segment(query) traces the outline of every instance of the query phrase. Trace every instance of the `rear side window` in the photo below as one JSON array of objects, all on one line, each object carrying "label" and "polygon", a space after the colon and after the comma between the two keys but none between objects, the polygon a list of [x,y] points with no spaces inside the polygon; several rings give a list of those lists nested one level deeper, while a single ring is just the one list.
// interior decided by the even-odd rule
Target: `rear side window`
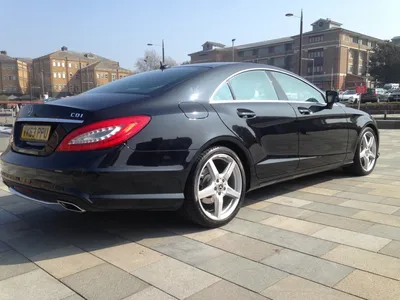
[{"label": "rear side window", "polygon": [[215,93],[212,99],[214,101],[229,100],[233,100],[233,97],[229,87],[227,83],[224,83],[223,85],[219,87],[217,91]]},{"label": "rear side window", "polygon": [[209,68],[199,67],[194,67],[186,66],[184,67],[179,67],[162,70],[156,70],[133,75],[114,81],[103,86],[98,87],[86,92],[86,94],[105,93],[115,93],[138,94],[150,94],[164,91],[170,87],[205,71]]},{"label": "rear side window", "polygon": [[278,100],[278,97],[274,88],[271,81],[267,75],[265,71],[248,71],[235,76],[228,81],[230,85],[235,98],[235,100]]}]

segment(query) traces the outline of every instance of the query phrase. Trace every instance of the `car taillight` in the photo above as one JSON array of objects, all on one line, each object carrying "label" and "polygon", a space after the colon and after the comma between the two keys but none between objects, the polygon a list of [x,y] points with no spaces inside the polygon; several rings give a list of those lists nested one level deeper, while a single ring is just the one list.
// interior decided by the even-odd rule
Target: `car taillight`
[{"label": "car taillight", "polygon": [[148,116],[140,115],[142,116],[125,117],[106,120],[93,123],[79,128],[73,131],[64,138],[56,150],[57,151],[80,151],[97,150],[114,147],[123,143],[141,131],[149,122],[151,118]]}]

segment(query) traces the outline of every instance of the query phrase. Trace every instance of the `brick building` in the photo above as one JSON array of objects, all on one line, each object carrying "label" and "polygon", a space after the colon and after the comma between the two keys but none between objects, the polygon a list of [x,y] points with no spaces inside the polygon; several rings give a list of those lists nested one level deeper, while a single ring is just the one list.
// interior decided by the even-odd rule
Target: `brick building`
[{"label": "brick building", "polygon": [[59,50],[49,54],[33,59],[32,68],[32,80],[35,87],[35,95],[43,94],[47,94],[52,97],[72,95],[78,94],[87,90],[123,77],[130,75],[131,71],[120,67],[118,62],[91,53],[77,52],[68,50],[65,46]]},{"label": "brick building", "polygon": [[[320,19],[311,24],[312,30],[303,33],[302,50],[302,76],[323,89],[344,89],[351,88],[362,83],[370,86],[372,82],[368,76],[368,62],[370,53],[375,45],[382,40],[367,35],[342,28],[342,24],[328,19]],[[220,61],[240,61],[262,63],[277,66],[297,73],[299,52],[300,36],[295,34],[294,36],[235,46],[232,53],[232,47],[226,47],[222,44],[213,42],[207,42],[203,44],[203,50],[189,54],[192,63]]]},{"label": "brick building", "polygon": [[31,60],[26,58],[16,58],[8,56],[6,51],[0,51],[0,94],[8,94],[21,95],[27,93],[30,85],[29,68],[30,68]]}]

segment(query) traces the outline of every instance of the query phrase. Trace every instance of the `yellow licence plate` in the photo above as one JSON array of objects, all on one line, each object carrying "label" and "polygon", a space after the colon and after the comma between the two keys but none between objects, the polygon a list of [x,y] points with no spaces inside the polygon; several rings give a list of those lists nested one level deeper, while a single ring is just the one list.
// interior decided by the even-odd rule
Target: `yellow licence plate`
[{"label": "yellow licence plate", "polygon": [[51,126],[42,126],[24,125],[22,130],[21,139],[21,140],[30,141],[47,141],[49,138],[50,133],[51,129]]}]

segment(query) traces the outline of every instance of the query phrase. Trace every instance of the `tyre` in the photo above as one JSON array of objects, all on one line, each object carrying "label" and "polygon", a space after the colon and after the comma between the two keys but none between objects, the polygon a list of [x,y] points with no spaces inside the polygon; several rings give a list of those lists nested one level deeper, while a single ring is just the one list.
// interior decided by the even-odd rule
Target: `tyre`
[{"label": "tyre", "polygon": [[205,227],[214,228],[226,224],[234,218],[238,212],[244,200],[246,188],[246,183],[245,172],[241,161],[234,151],[225,147],[218,146],[205,150],[196,161],[190,174],[185,189],[185,200],[181,210],[187,219],[200,225]]},{"label": "tyre", "polygon": [[360,176],[364,176],[370,174],[374,169],[376,164],[378,149],[377,138],[375,132],[369,127],[367,127],[362,130],[357,146],[354,157],[354,161],[352,165],[344,169],[350,172],[355,175]]}]

